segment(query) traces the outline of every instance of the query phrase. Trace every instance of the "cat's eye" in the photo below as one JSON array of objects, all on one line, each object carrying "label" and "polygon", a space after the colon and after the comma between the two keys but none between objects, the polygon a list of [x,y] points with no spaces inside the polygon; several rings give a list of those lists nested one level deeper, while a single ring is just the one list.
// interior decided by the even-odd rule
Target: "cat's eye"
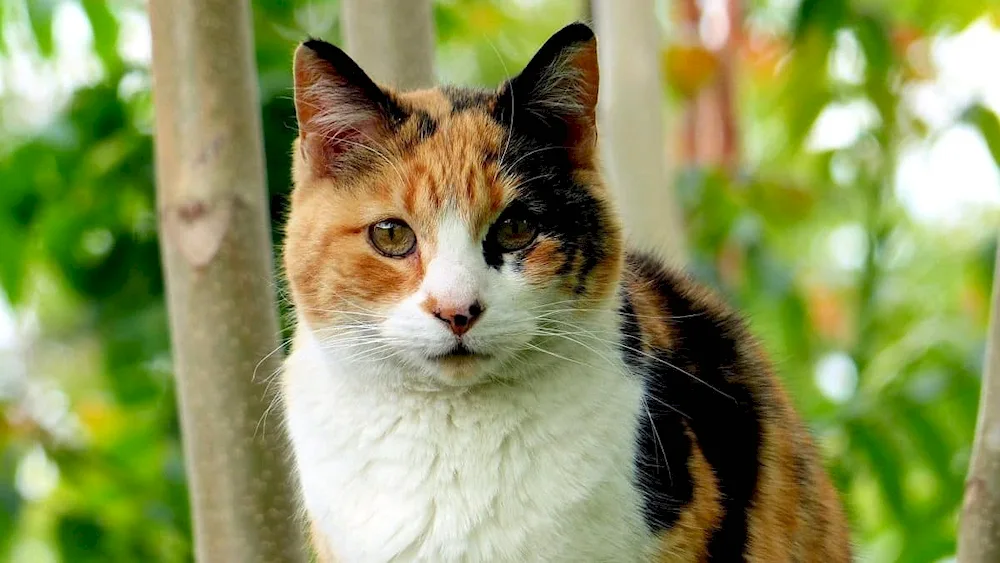
[{"label": "cat's eye", "polygon": [[416,236],[413,230],[403,221],[396,219],[388,219],[372,224],[369,228],[369,239],[376,250],[387,257],[402,258],[412,253],[416,246]]},{"label": "cat's eye", "polygon": [[504,252],[513,252],[527,247],[534,241],[538,230],[537,225],[528,213],[515,211],[510,213],[505,213],[494,226],[492,235],[497,246]]}]

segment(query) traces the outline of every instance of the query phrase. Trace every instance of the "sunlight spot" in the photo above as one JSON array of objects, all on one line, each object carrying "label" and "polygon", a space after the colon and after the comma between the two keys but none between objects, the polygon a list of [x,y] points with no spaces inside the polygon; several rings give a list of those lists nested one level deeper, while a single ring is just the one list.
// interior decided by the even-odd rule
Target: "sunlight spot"
[{"label": "sunlight spot", "polygon": [[855,143],[860,136],[880,122],[880,118],[876,109],[870,101],[863,99],[858,99],[845,103],[832,103],[826,106],[816,120],[806,142],[807,149],[814,152],[820,152],[845,148]]},{"label": "sunlight spot", "polygon": [[865,262],[867,251],[867,235],[864,229],[858,224],[850,224],[834,228],[828,236],[828,251],[835,265],[843,270],[858,271]]},{"label": "sunlight spot", "polygon": [[853,32],[842,29],[836,33],[835,45],[830,53],[828,66],[831,78],[838,81],[849,84],[861,84],[864,78],[865,68],[865,59],[858,41]]},{"label": "sunlight spot", "polygon": [[17,490],[22,497],[30,501],[38,501],[48,496],[58,484],[59,472],[57,465],[49,458],[45,451],[40,445],[36,444],[22,458],[17,468],[15,478]]},{"label": "sunlight spot", "polygon": [[842,352],[836,352],[825,355],[817,364],[814,379],[817,387],[825,397],[834,402],[839,403],[845,402],[855,395],[858,377],[857,369],[852,359],[846,354]]},{"label": "sunlight spot", "polygon": [[829,165],[829,171],[832,181],[839,186],[846,187],[851,187],[857,179],[859,171],[857,161],[843,152],[837,151],[831,157]]},{"label": "sunlight spot", "polygon": [[140,66],[148,66],[151,62],[152,53],[151,40],[148,17],[144,12],[132,9],[125,9],[120,12],[120,34],[118,44],[118,51],[123,60]]},{"label": "sunlight spot", "polygon": [[13,310],[5,295],[0,288],[0,350],[13,348],[17,345],[16,321]]},{"label": "sunlight spot", "polygon": [[996,111],[1000,111],[1000,73],[983,71],[993,66],[993,54],[1000,51],[1000,31],[989,23],[987,19],[982,19],[969,26],[960,33],[932,38],[930,50],[932,62],[936,74],[935,79],[910,85],[903,93],[904,102],[933,132],[950,126],[970,104],[979,101]]},{"label": "sunlight spot", "polygon": [[20,542],[12,549],[11,558],[11,563],[58,563],[59,561],[52,547],[44,541],[31,538]]},{"label": "sunlight spot", "polygon": [[121,79],[118,86],[118,95],[122,100],[129,101],[142,94],[150,91],[151,85],[150,79],[147,73],[136,71],[129,71]]},{"label": "sunlight spot", "polygon": [[91,229],[83,235],[81,242],[84,250],[93,257],[103,257],[110,251],[114,243],[114,238],[111,232],[107,228]]},{"label": "sunlight spot", "polygon": [[895,180],[895,191],[904,207],[918,220],[951,224],[961,223],[972,211],[1000,207],[1000,175],[985,142],[977,130],[968,125],[960,124],[948,128],[934,140],[921,143],[914,143],[902,150]]},{"label": "sunlight spot", "polygon": [[15,313],[1,288],[0,291],[0,401],[14,399],[23,385],[26,378],[26,368],[19,348],[20,344],[17,321]]}]

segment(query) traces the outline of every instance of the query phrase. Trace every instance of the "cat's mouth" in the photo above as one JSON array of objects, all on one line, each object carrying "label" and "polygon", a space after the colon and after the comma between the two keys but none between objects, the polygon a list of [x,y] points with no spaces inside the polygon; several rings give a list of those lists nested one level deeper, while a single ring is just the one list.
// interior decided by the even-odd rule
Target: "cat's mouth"
[{"label": "cat's mouth", "polygon": [[451,361],[462,361],[476,359],[485,359],[487,355],[475,352],[467,347],[459,341],[452,349],[445,353],[432,356],[433,360],[446,362]]}]

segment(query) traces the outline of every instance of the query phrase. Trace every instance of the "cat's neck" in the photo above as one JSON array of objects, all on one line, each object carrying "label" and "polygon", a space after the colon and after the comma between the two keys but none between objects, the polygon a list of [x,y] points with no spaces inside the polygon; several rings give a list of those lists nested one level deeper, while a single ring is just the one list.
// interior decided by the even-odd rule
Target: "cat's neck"
[{"label": "cat's neck", "polygon": [[[484,560],[523,561],[526,554],[555,556],[573,554],[588,559],[636,561],[643,544],[635,535],[641,528],[639,500],[629,472],[622,471],[634,458],[635,434],[641,410],[642,385],[619,361],[583,347],[566,360],[546,362],[539,373],[506,383],[478,386],[461,391],[428,392],[368,383],[379,373],[357,373],[357,367],[332,361],[307,334],[299,333],[284,376],[287,413],[306,505],[311,515],[321,515],[317,525],[346,560],[386,560],[405,553],[409,559],[427,561],[458,561],[465,552],[482,553]],[[464,515],[428,524],[433,513]]]}]

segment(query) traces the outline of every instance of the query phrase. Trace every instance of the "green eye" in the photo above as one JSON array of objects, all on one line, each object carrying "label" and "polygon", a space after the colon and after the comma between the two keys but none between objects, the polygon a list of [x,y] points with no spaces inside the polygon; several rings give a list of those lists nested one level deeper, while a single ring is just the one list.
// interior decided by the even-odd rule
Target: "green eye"
[{"label": "green eye", "polygon": [[389,219],[375,223],[369,227],[369,238],[372,244],[378,252],[388,257],[401,258],[411,254],[416,246],[416,236],[413,230],[403,221],[396,219]]},{"label": "green eye", "polygon": [[494,226],[493,236],[498,247],[504,252],[511,252],[523,249],[533,242],[537,234],[538,229],[536,224],[527,213],[505,213]]}]

